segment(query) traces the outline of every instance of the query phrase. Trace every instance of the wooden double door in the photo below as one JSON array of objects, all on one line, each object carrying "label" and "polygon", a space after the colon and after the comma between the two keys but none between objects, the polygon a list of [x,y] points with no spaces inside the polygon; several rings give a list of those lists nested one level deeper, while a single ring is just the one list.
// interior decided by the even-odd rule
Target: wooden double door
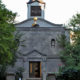
[{"label": "wooden double door", "polygon": [[41,62],[29,62],[29,77],[32,78],[40,78],[41,76]]}]

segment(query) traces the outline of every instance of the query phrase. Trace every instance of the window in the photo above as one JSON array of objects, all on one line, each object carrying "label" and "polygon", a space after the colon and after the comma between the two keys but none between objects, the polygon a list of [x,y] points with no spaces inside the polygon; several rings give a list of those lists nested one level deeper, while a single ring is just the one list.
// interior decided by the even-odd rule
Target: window
[{"label": "window", "polygon": [[31,16],[41,16],[41,7],[39,6],[31,6]]},{"label": "window", "polygon": [[55,48],[55,39],[51,39],[51,47],[54,46]]}]

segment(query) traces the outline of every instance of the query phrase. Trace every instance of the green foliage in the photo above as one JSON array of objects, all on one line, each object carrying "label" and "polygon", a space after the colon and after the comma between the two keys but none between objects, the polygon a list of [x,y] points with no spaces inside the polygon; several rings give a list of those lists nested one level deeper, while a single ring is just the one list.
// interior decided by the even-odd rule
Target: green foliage
[{"label": "green foliage", "polygon": [[64,48],[66,45],[67,44],[66,40],[67,42],[66,37],[63,33],[61,36],[59,36],[57,40],[60,46],[60,47]]},{"label": "green foliage", "polygon": [[63,68],[62,69],[57,77],[57,80],[80,80],[80,14],[76,14],[75,17],[74,15],[69,24],[69,25],[73,27],[72,32],[74,32],[72,39],[73,40],[73,44],[69,44],[69,43],[64,46],[64,51],[62,51],[61,56],[63,63],[64,61],[65,67]]},{"label": "green foliage", "polygon": [[[64,50],[61,55],[62,60],[64,61],[66,66],[68,67],[72,66],[76,68],[80,68],[78,67],[80,64],[80,50],[79,52],[80,48],[80,32],[79,28],[80,26],[76,27],[78,26],[75,26],[80,24],[80,14],[76,14],[75,17],[74,15],[70,22],[70,25],[74,27],[75,27],[77,28],[72,30],[74,33],[74,35],[72,39],[74,40],[74,43],[72,45],[68,43],[68,44],[65,45]],[[66,43],[65,41],[64,43]],[[64,40],[64,39],[63,38],[63,40]],[[61,41],[62,41],[62,40],[61,39]],[[62,44],[62,43],[61,42],[61,44]]]},{"label": "green foliage", "polygon": [[14,22],[15,16],[16,18],[16,13],[12,13],[12,11],[10,11],[6,8],[4,4],[2,4],[1,0],[0,1],[0,64],[2,65],[11,63],[11,62],[13,58],[14,54],[13,54],[15,49],[15,45],[14,42],[15,44],[13,32],[15,31],[15,28],[13,24]]},{"label": "green foliage", "polygon": [[17,43],[15,39],[14,32],[16,30],[14,26],[14,20],[16,16],[16,13],[14,13],[6,8],[4,4],[3,4],[1,0],[0,1],[0,80],[4,80],[5,78],[6,72],[5,74],[6,66],[14,63],[16,59],[16,54],[15,53],[17,49],[18,48]]},{"label": "green foliage", "polygon": [[80,70],[77,70],[73,68],[70,68],[65,70],[60,74],[58,75],[57,80],[80,80]]},{"label": "green foliage", "polygon": [[80,28],[80,14],[78,13],[71,18],[73,19],[71,19],[69,24],[73,27],[75,27]]},{"label": "green foliage", "polygon": [[80,14],[78,13],[75,15],[74,15],[70,21],[69,25],[73,27],[73,30],[72,30],[74,33],[73,39],[77,45],[80,45]]}]

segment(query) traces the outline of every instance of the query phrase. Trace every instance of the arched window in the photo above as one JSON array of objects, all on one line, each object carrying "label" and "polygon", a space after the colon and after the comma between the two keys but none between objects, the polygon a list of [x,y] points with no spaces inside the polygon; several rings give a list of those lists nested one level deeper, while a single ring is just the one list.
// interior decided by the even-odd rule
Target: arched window
[{"label": "arched window", "polygon": [[51,39],[51,47],[54,46],[55,48],[55,39]]}]

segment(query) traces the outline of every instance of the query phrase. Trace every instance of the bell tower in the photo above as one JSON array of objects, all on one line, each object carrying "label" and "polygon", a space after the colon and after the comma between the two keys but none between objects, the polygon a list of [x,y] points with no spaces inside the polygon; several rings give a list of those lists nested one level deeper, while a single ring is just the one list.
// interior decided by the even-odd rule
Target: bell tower
[{"label": "bell tower", "polygon": [[29,2],[27,4],[28,10],[27,15],[28,19],[31,18],[37,17],[38,18],[43,18],[44,19],[45,14],[44,16],[45,12],[45,3],[41,0],[29,0]]}]

